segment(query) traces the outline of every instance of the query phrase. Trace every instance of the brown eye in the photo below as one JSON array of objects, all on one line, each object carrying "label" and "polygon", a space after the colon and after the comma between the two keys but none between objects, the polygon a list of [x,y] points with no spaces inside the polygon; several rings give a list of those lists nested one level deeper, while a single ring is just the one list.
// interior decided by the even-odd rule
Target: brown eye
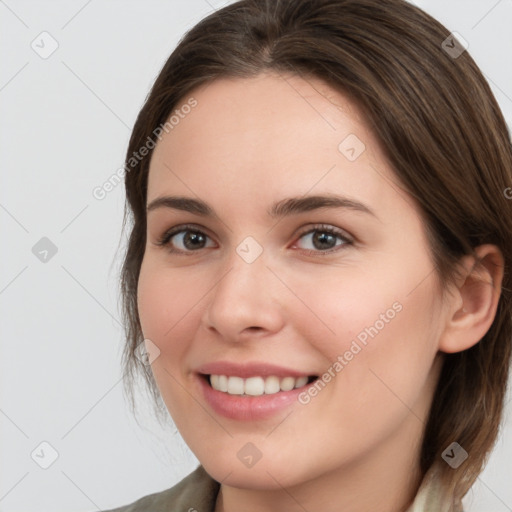
[{"label": "brown eye", "polygon": [[207,237],[203,234],[199,232],[185,231],[181,241],[182,244],[186,249],[191,250],[202,248],[205,246]]},{"label": "brown eye", "polygon": [[316,231],[312,237],[312,242],[316,249],[323,250],[333,248],[336,244],[336,236],[332,234],[320,231]]},{"label": "brown eye", "polygon": [[196,229],[184,228],[179,229],[174,229],[165,233],[157,245],[167,246],[171,252],[192,252],[216,245],[211,241],[210,237],[201,231]]},{"label": "brown eye", "polygon": [[332,227],[325,228],[323,227],[318,227],[313,229],[312,229],[302,235],[299,239],[303,241],[302,244],[297,244],[299,247],[308,251],[319,252],[328,252],[336,249],[336,248],[352,244],[351,240],[341,232]]}]

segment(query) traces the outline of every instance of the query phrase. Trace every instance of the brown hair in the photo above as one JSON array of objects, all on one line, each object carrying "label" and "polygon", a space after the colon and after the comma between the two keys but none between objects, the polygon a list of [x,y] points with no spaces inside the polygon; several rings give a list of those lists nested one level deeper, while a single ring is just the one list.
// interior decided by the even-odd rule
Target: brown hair
[{"label": "brown hair", "polygon": [[[358,103],[404,188],[414,197],[423,214],[439,282],[447,285],[456,275],[457,263],[462,255],[474,255],[473,248],[486,242],[498,245],[505,259],[505,274],[497,314],[490,329],[480,342],[463,352],[446,354],[425,430],[420,461],[423,474],[435,466],[452,501],[461,500],[480,473],[496,440],[501,420],[511,355],[512,325],[511,277],[512,251],[512,202],[505,197],[505,190],[512,185],[512,147],[506,123],[489,87],[467,50],[458,56],[446,50],[454,46],[449,31],[425,12],[401,0],[241,0],[209,15],[192,28],[181,40],[162,69],[136,121],[127,151],[125,180],[127,200],[123,228],[129,214],[132,224],[122,271],[121,288],[127,341],[123,355],[125,387],[133,400],[133,380],[138,371],[145,377],[155,403],[163,404],[150,369],[133,355],[143,338],[137,311],[137,284],[146,241],[146,194],[150,156],[133,164],[133,155],[170,116],[173,109],[197,87],[222,77],[252,77],[266,70],[320,78]],[[442,460],[441,453],[455,440],[469,453],[469,458],[455,470]]]}]

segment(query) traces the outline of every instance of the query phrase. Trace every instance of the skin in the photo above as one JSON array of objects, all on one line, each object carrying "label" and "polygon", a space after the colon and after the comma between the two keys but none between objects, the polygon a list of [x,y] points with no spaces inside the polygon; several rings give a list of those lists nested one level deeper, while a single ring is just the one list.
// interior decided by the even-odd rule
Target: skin
[{"label": "skin", "polygon": [[[138,301],[143,335],[159,347],[160,353],[151,366],[167,408],[184,439],[209,474],[222,484],[215,512],[254,511],[404,511],[412,502],[422,479],[418,464],[422,436],[444,353],[464,350],[480,340],[493,321],[500,290],[500,253],[493,245],[478,248],[484,263],[480,271],[469,274],[474,260],[467,257],[460,262],[468,275],[443,295],[432,262],[420,211],[402,188],[355,104],[317,79],[266,73],[250,79],[220,79],[191,93],[199,104],[157,144],[150,164],[147,203],[167,194],[205,200],[216,213],[210,217],[163,207],[148,212],[147,243],[139,280]],[[265,421],[241,422],[217,415],[203,398],[193,374],[194,367],[217,360],[270,362],[318,375],[327,370],[366,327],[371,326],[397,301],[403,308],[306,406],[297,402]],[[350,209],[324,208],[277,218],[267,216],[269,206],[287,197],[335,193],[363,203],[376,215]],[[312,241],[311,230],[318,223],[342,230],[354,241],[350,245],[335,237],[335,251],[326,254]],[[204,246],[183,246],[183,234],[175,236],[167,247],[156,244],[168,229],[190,222],[205,234]],[[235,249],[249,235],[264,249],[255,261],[247,264]],[[352,162],[337,147],[351,133],[366,145],[364,152]],[[249,469],[238,459],[237,452],[249,441],[263,454],[260,460]]]}]

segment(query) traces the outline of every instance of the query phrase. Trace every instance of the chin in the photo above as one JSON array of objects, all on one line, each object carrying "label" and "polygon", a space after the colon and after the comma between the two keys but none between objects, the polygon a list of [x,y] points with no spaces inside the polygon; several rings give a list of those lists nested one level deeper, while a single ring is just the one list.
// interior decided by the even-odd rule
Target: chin
[{"label": "chin", "polygon": [[245,467],[237,458],[234,462],[231,457],[227,460],[212,457],[211,460],[204,460],[200,462],[211,477],[221,483],[232,487],[257,490],[279,490],[284,487],[288,487],[302,483],[303,480],[299,474],[290,474],[290,464],[276,464],[275,461],[264,461],[262,457],[253,467]]}]

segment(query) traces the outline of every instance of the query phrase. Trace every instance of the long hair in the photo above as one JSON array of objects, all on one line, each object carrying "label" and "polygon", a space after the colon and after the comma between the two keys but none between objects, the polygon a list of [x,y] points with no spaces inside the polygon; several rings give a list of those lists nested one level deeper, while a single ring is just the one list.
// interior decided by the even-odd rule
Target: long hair
[{"label": "long hair", "polygon": [[[142,374],[156,403],[162,403],[151,370],[134,355],[143,338],[137,309],[137,285],[146,242],[146,194],[152,147],[147,157],[134,159],[134,153],[154,139],[180,102],[185,101],[197,87],[223,77],[253,77],[267,70],[319,78],[358,104],[398,178],[418,204],[424,220],[435,267],[441,284],[453,282],[461,255],[474,255],[474,247],[487,243],[496,244],[503,253],[505,264],[503,285],[496,316],[488,332],[477,344],[462,352],[446,354],[425,430],[419,463],[424,474],[434,466],[454,502],[464,496],[482,470],[499,432],[510,365],[512,334],[511,268],[512,260],[512,200],[505,197],[512,186],[512,149],[508,128],[488,84],[472,58],[443,25],[418,8],[400,0],[241,0],[209,15],[185,34],[162,68],[136,120],[127,151],[125,183],[127,201],[123,226],[130,221],[128,242],[120,279],[126,339],[123,355],[124,384],[133,401],[134,376]],[[441,454],[455,439],[470,455],[459,468],[453,469],[441,459]]]}]

